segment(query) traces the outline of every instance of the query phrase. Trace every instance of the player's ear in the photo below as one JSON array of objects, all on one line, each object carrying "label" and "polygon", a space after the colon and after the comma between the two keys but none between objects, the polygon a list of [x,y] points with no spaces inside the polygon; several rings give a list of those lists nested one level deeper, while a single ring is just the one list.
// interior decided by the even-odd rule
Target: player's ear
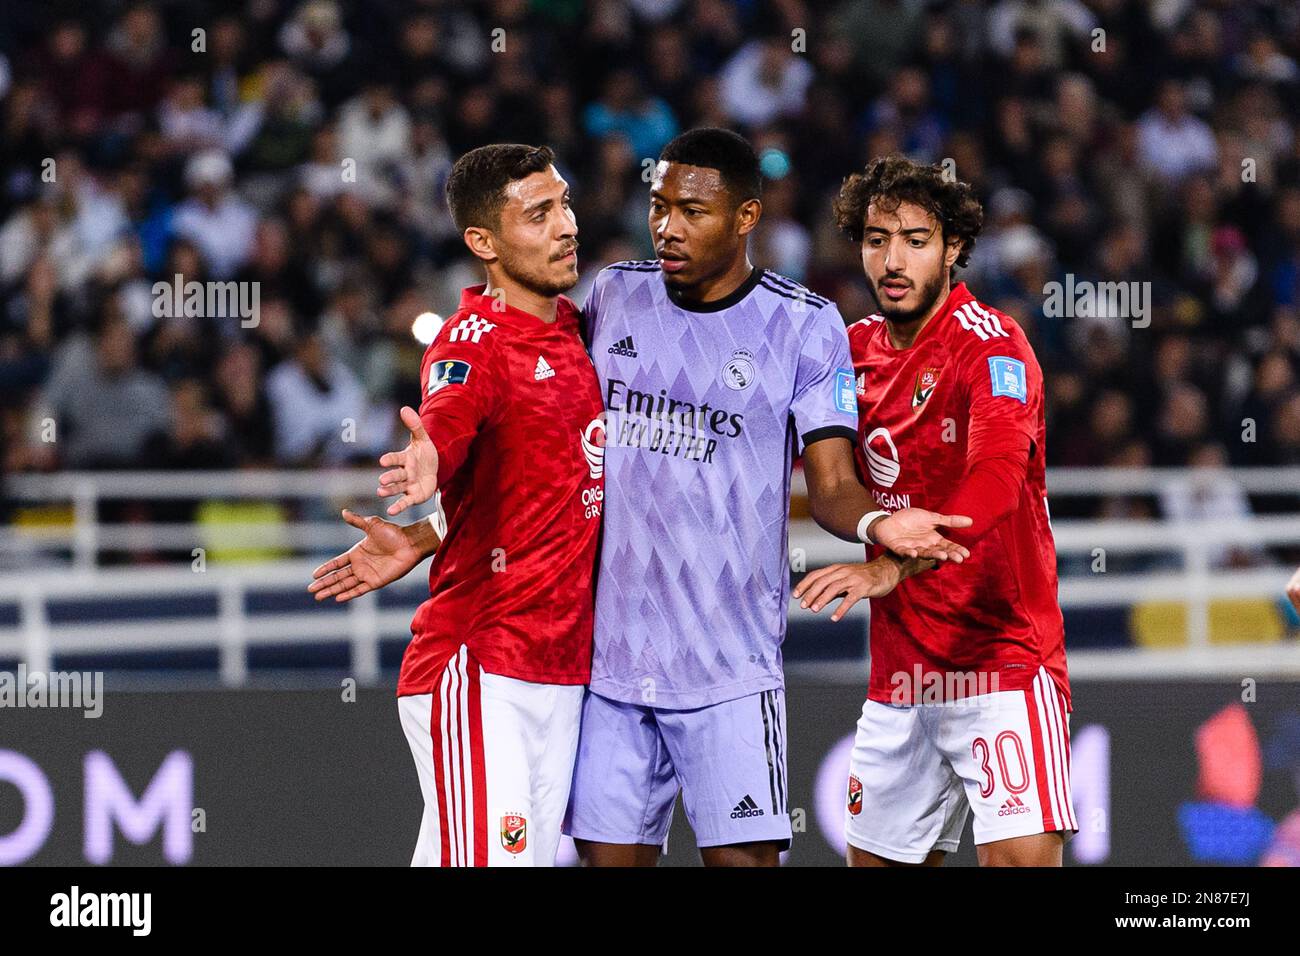
[{"label": "player's ear", "polygon": [[465,229],[463,239],[466,245],[475,256],[485,262],[495,262],[498,258],[498,254],[495,248],[495,238],[489,230],[472,226]]},{"label": "player's ear", "polygon": [[961,239],[957,238],[948,240],[945,250],[945,268],[951,270],[960,255],[963,243]]},{"label": "player's ear", "polygon": [[749,199],[742,202],[736,210],[736,219],[739,235],[746,235],[754,229],[760,220],[762,212],[761,200],[756,199]]}]

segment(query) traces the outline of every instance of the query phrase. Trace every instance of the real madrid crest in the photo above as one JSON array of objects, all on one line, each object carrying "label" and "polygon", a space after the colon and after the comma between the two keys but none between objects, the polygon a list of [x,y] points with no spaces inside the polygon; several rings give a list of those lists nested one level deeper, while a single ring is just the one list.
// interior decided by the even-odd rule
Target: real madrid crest
[{"label": "real madrid crest", "polygon": [[748,349],[741,348],[734,351],[731,357],[723,367],[722,376],[724,383],[730,388],[736,390],[742,390],[750,386],[757,375],[752,354]]}]

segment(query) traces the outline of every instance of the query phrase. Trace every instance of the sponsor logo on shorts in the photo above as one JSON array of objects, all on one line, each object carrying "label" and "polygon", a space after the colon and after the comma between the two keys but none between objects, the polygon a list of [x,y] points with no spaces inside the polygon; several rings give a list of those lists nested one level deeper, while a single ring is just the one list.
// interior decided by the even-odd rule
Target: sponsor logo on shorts
[{"label": "sponsor logo on shorts", "polygon": [[506,814],[501,817],[501,840],[503,848],[508,852],[514,854],[522,853],[527,847],[527,822],[524,816],[516,814]]},{"label": "sponsor logo on shorts", "polygon": [[1018,796],[1013,796],[1005,802],[998,811],[998,817],[1003,817],[1032,812],[1030,807],[1024,804]]},{"label": "sponsor logo on shorts", "polygon": [[848,812],[855,816],[860,814],[862,807],[862,785],[859,779],[854,775],[850,774],[848,780],[847,803]]},{"label": "sponsor logo on shorts", "polygon": [[738,819],[751,817],[764,816],[764,811],[757,804],[751,796],[747,794],[733,809],[730,815],[731,819]]}]

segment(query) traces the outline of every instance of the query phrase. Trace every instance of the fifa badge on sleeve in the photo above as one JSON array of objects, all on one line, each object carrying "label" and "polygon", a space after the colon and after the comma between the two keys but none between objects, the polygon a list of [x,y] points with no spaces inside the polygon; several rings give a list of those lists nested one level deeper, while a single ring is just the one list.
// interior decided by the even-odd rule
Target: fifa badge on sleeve
[{"label": "fifa badge on sleeve", "polygon": [[993,356],[988,359],[992,384],[992,395],[1010,397],[1027,404],[1027,381],[1025,363],[1019,360],[1003,356]]}]

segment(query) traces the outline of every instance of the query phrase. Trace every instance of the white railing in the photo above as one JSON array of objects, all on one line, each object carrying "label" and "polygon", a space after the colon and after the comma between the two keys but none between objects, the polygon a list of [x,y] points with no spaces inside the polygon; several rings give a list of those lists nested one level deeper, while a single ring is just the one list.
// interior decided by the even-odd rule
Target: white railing
[{"label": "white railing", "polygon": [[[1177,482],[1210,487],[1217,482],[1229,482],[1252,494],[1300,494],[1300,467],[1266,467],[1233,469],[1189,468],[1051,468],[1046,471],[1049,497],[1098,497],[1122,495],[1154,495]],[[793,475],[793,491],[799,495],[806,495],[806,485],[802,471]]]},{"label": "white railing", "polygon": [[[253,592],[301,590],[305,596],[314,561],[285,561],[266,564],[210,568],[198,573],[187,567],[113,570],[13,576],[12,582],[0,577],[0,604],[19,604],[21,621],[17,627],[0,629],[0,658],[19,658],[32,671],[50,671],[53,654],[218,648],[221,680],[235,687],[247,679],[247,651],[252,644],[287,645],[335,640],[352,644],[352,672],[361,682],[373,682],[379,678],[379,645],[381,638],[407,637],[418,595],[407,609],[382,610],[374,593],[338,606],[332,600],[303,611],[249,613],[246,599]],[[146,596],[164,600],[193,595],[214,595],[219,602],[216,616],[181,615],[120,623],[50,623],[48,611],[49,602],[73,598],[81,600]],[[407,579],[416,585],[427,579],[428,561],[414,569]]]},{"label": "white railing", "polygon": [[[342,522],[223,523],[213,526],[97,523],[98,503],[117,500],[223,500],[256,501],[369,499],[376,514],[387,502],[375,497],[379,468],[363,470],[197,472],[92,472],[10,476],[5,479],[5,494],[12,500],[26,504],[70,503],[73,508],[72,524],[8,529],[0,534],[0,554],[36,555],[41,548],[70,547],[76,569],[93,571],[103,550],[193,549],[216,537],[222,547],[286,547],[296,550],[332,548],[352,539],[351,528]],[[410,520],[428,512],[416,509],[402,520]]]},{"label": "white railing", "polygon": [[[1117,554],[1154,553],[1181,555],[1183,570],[1130,574],[1100,571],[1062,578],[1058,597],[1063,608],[1112,606],[1163,600],[1184,602],[1187,608],[1187,645],[1193,649],[1209,648],[1209,603],[1218,598],[1281,598],[1292,568],[1270,567],[1235,570],[1211,567],[1210,552],[1231,545],[1253,546],[1300,543],[1300,514],[1228,521],[1165,522],[1161,521],[1053,521],[1053,534],[1058,555],[1083,554],[1092,568],[1100,551],[1107,560]],[[791,553],[811,568],[837,562],[862,560],[862,547],[830,537],[808,522],[793,523],[790,537]]]},{"label": "white railing", "polygon": [[[0,627],[0,658],[21,658],[32,670],[48,670],[55,654],[156,649],[218,648],[222,681],[235,686],[246,681],[250,645],[341,641],[352,645],[352,673],[365,682],[379,675],[379,646],[382,639],[405,637],[427,573],[427,564],[412,572],[409,606],[382,610],[373,594],[335,610],[319,607],[287,612],[250,613],[248,595],[260,591],[304,591],[317,559],[281,559],[255,563],[98,568],[98,557],[105,549],[188,549],[209,546],[216,548],[280,548],[307,553],[341,550],[357,539],[356,531],[341,521],[223,524],[213,528],[182,524],[98,524],[94,518],[100,499],[329,500],[357,502],[359,510],[382,514],[383,500],[374,497],[376,471],[200,473],[102,473],[12,477],[5,483],[8,497],[24,502],[74,502],[73,524],[56,528],[9,528],[0,533],[0,553],[38,555],[55,544],[73,550],[73,568],[28,568],[0,576],[0,606],[17,606],[17,624]],[[1060,601],[1065,608],[1116,606],[1155,600],[1182,602],[1187,608],[1187,647],[1169,651],[1130,649],[1071,654],[1071,670],[1080,676],[1193,676],[1201,674],[1300,675],[1300,644],[1292,640],[1265,646],[1209,644],[1210,603],[1221,597],[1279,599],[1291,569],[1279,567],[1230,570],[1213,568],[1210,556],[1224,547],[1300,544],[1300,514],[1228,521],[1054,521],[1055,546],[1061,555],[1082,555],[1090,568],[1098,555],[1149,553],[1177,556],[1182,570],[1127,574],[1110,570],[1062,579]],[[1273,494],[1300,493],[1300,468],[1225,472],[1066,470],[1048,473],[1053,497],[1156,493],[1168,481],[1231,480],[1245,489]],[[216,597],[218,613],[116,623],[51,623],[50,602],[144,596],[164,599],[197,594]],[[830,537],[808,521],[794,521],[790,537],[792,564],[810,568],[834,562],[862,560],[862,547]],[[865,601],[847,615],[859,627],[866,623]],[[790,618],[808,620],[811,614],[792,601]]]}]

